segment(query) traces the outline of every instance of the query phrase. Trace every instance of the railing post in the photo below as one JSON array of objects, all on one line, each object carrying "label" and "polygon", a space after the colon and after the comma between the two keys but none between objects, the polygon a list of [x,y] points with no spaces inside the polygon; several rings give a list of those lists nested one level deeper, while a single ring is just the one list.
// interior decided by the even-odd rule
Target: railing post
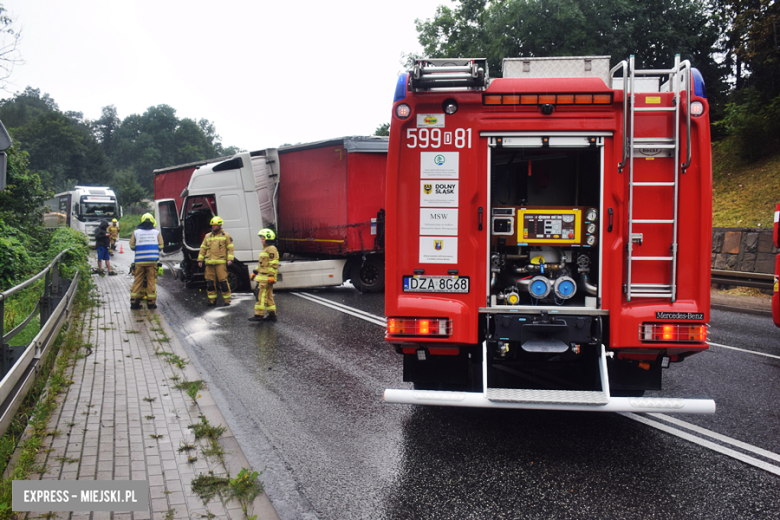
[{"label": "railing post", "polygon": [[6,354],[7,346],[4,340],[4,314],[5,300],[3,297],[0,301],[0,369],[3,376],[7,371],[5,365]]},{"label": "railing post", "polygon": [[43,294],[40,300],[41,305],[40,310],[40,325],[43,326],[48,320],[51,314],[51,310],[50,303],[51,299],[50,296],[51,292],[50,288],[51,280],[51,272],[49,271],[45,274],[44,290]]}]

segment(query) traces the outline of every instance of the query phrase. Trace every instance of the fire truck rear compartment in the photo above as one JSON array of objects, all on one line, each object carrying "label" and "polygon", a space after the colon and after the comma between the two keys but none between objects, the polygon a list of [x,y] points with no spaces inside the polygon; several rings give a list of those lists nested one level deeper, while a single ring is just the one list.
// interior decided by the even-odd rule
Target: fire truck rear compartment
[{"label": "fire truck rear compartment", "polygon": [[600,148],[506,148],[498,145],[491,148],[490,267],[490,306],[529,306],[596,307],[599,266],[599,244],[601,161]]}]

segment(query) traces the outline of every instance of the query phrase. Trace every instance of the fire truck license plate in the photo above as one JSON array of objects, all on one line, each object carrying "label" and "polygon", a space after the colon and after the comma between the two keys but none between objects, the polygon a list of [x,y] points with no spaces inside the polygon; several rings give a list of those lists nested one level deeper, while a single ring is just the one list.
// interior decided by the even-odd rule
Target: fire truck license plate
[{"label": "fire truck license plate", "polygon": [[469,277],[447,276],[427,276],[419,275],[417,276],[404,276],[403,281],[403,288],[404,292],[434,292],[457,293],[469,293]]}]

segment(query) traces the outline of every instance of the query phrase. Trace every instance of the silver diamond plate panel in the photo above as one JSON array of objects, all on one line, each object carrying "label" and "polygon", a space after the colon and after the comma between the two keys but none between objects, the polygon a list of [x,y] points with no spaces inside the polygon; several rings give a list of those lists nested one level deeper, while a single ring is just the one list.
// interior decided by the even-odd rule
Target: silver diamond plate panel
[{"label": "silver diamond plate panel", "polygon": [[603,392],[597,391],[577,391],[555,390],[537,390],[517,389],[495,388],[487,388],[487,400],[502,402],[532,403],[569,404],[601,405],[609,403],[609,399]]},{"label": "silver diamond plate panel", "polygon": [[561,78],[584,77],[600,77],[608,86],[609,82],[610,56],[587,56],[583,57],[528,58],[504,58],[502,66],[503,78]]}]

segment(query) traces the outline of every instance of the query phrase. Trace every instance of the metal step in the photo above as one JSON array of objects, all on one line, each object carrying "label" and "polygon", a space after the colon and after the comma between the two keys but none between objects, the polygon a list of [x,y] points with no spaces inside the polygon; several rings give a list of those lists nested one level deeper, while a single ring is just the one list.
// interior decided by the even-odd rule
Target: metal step
[{"label": "metal step", "polygon": [[669,261],[673,260],[673,257],[651,256],[633,256],[629,259],[632,261]]},{"label": "metal step", "polygon": [[568,404],[597,405],[603,405],[609,403],[610,399],[606,393],[601,391],[577,391],[555,390],[533,390],[498,388],[486,388],[486,396],[489,401],[500,402],[525,403]]}]

